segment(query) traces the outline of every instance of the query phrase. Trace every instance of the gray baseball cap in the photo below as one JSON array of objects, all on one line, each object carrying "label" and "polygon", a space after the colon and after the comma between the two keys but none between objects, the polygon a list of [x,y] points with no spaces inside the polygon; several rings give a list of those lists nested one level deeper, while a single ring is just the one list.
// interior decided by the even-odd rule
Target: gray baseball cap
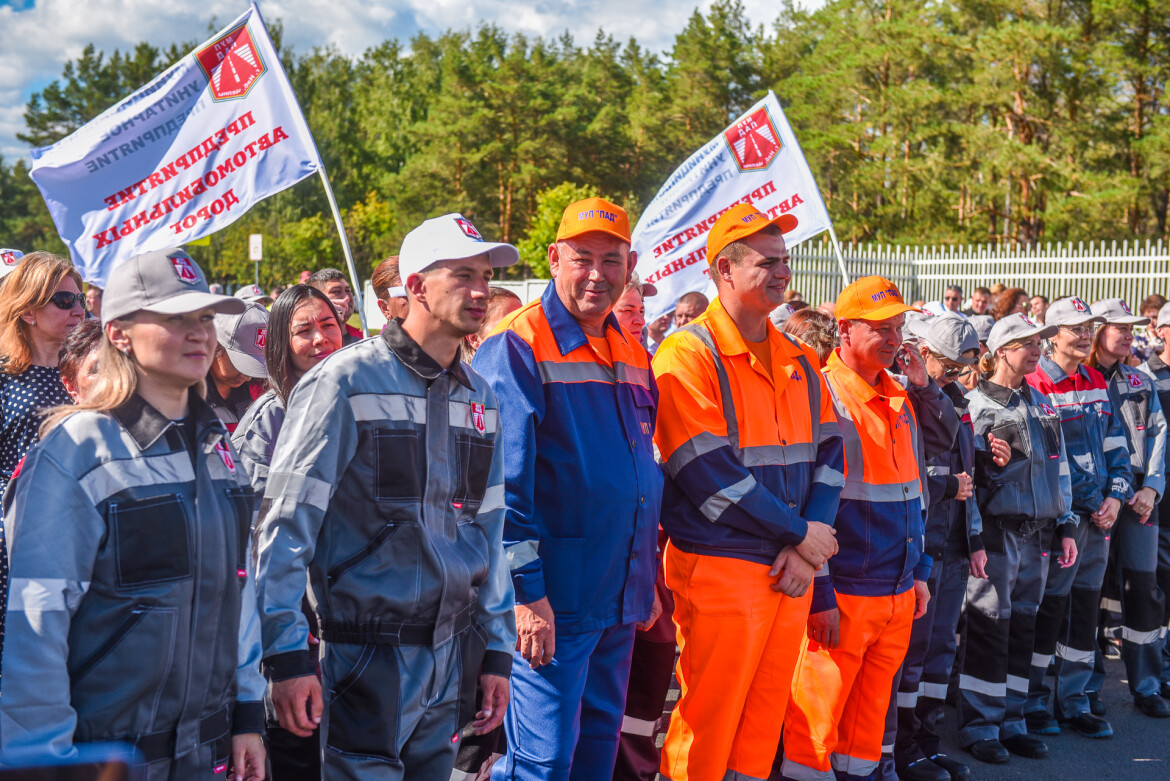
[{"label": "gray baseball cap", "polygon": [[769,313],[769,318],[773,324],[777,329],[781,329],[787,321],[795,312],[794,308],[789,304],[785,303],[778,306]]},{"label": "gray baseball cap", "polygon": [[103,294],[102,325],[142,310],[163,314],[182,314],[210,307],[214,308],[217,314],[239,314],[249,305],[240,299],[210,293],[204,273],[183,249],[175,248],[142,254],[123,261],[111,271]]},{"label": "gray baseball cap", "polygon": [[994,319],[989,315],[972,315],[967,318],[975,329],[980,342],[986,342],[995,323]]},{"label": "gray baseball cap", "polygon": [[259,286],[254,284],[248,284],[243,286],[232,295],[237,298],[241,299],[249,303],[257,303],[268,307],[274,303],[274,299],[266,294]]},{"label": "gray baseball cap", "polygon": [[268,376],[265,358],[269,312],[261,304],[249,303],[242,314],[216,314],[215,323],[218,342],[225,350],[233,366],[242,373],[250,377],[262,379]]},{"label": "gray baseball cap", "polygon": [[1037,335],[1044,339],[1050,338],[1059,331],[1059,326],[1051,324],[1043,325],[1038,324],[1029,317],[1021,313],[1015,313],[1000,319],[992,328],[987,341],[988,350],[993,353],[1000,347],[1011,342]]},{"label": "gray baseball cap", "polygon": [[1050,305],[1045,313],[1044,319],[1046,324],[1057,326],[1073,326],[1088,323],[1104,323],[1104,318],[1096,315],[1086,302],[1075,296],[1070,296],[1058,300]]},{"label": "gray baseball cap", "polygon": [[1170,326],[1170,303],[1166,303],[1159,311],[1156,322],[1156,327]]},{"label": "gray baseball cap", "polygon": [[981,346],[976,331],[966,317],[953,312],[948,311],[935,317],[915,319],[908,326],[913,334],[947,359],[966,365],[973,365],[979,360],[977,356],[964,356],[963,353],[974,350],[977,354]]},{"label": "gray baseball cap", "polygon": [[1093,314],[1102,318],[1105,323],[1119,325],[1146,325],[1150,322],[1149,318],[1134,316],[1128,304],[1122,298],[1112,298],[1095,302],[1092,306]]}]

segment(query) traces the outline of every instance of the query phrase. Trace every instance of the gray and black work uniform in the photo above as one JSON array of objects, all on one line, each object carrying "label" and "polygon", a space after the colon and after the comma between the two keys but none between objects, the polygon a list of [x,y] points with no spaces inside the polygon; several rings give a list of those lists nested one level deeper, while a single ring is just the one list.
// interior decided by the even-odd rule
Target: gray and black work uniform
[{"label": "gray and black work uniform", "polygon": [[[1170,598],[1165,597],[1170,593],[1170,500],[1163,494],[1156,510],[1158,521],[1157,567],[1157,585],[1164,598],[1164,609],[1162,619],[1162,638],[1161,642],[1162,654],[1160,676],[1164,692],[1170,684],[1170,632],[1167,628],[1170,624]],[[1164,412],[1170,408],[1170,368],[1156,352],[1143,364],[1139,367],[1152,377],[1159,400]]]},{"label": "gray and black work uniform", "polygon": [[[1077,526],[1071,511],[1071,486],[1059,416],[1046,396],[1025,383],[1015,390],[983,380],[967,396],[974,433],[975,453],[974,485],[979,517],[973,517],[969,535],[971,551],[986,550],[986,579],[971,577],[967,584],[967,638],[960,680],[960,741],[964,747],[985,739],[1002,740],[1026,733],[1024,707],[1029,688],[1029,669],[1032,662],[1036,616],[1044,592],[1053,537],[1071,537]],[[1011,448],[1010,460],[1002,468],[993,463],[988,434],[1006,442]]]},{"label": "gray and black work uniform", "polygon": [[321,666],[326,708],[321,727],[325,779],[445,779],[451,775],[461,730],[475,717],[475,686],[480,673],[508,676],[516,640],[511,580],[503,547],[503,456],[496,446],[499,415],[496,400],[486,381],[459,361],[442,368],[393,320],[380,334],[339,350],[306,373],[293,390],[268,477],[259,530],[258,592],[263,626],[265,671],[273,682],[315,673],[315,661],[306,647],[309,626],[300,609],[308,569],[310,597],[321,628]]},{"label": "gray and black work uniform", "polygon": [[[1074,565],[1061,568],[1057,555],[1051,555],[1043,600],[1036,621],[1036,642],[1031,665],[1027,713],[1048,713],[1058,719],[1071,719],[1090,711],[1088,689],[1093,670],[1101,591],[1108,559],[1111,532],[1096,525],[1091,517],[1108,497],[1118,500],[1122,508],[1133,495],[1132,475],[1126,437],[1109,395],[1108,385],[1099,371],[1081,364],[1072,376],[1046,355],[1026,380],[1034,389],[1046,394],[1059,415],[1070,471],[1072,497],[1071,510],[1077,518],[1075,538],[1078,554]],[[1054,662],[1054,687],[1047,682],[1048,667]]]},{"label": "gray and black work uniform", "polygon": [[[1109,370],[1103,370],[1114,409],[1119,412],[1128,445],[1135,492],[1146,486],[1156,493],[1154,509],[1144,525],[1129,504],[1123,504],[1111,536],[1109,563],[1102,591],[1103,623],[1109,633],[1119,637],[1130,690],[1136,696],[1156,695],[1160,693],[1165,599],[1157,580],[1159,529],[1158,504],[1166,492],[1165,466],[1167,423],[1154,376],[1119,362]],[[1089,691],[1100,691],[1105,679],[1103,660],[1098,650],[1094,674],[1089,685]]]},{"label": "gray and black work uniform", "polygon": [[0,704],[0,744],[6,757],[69,756],[77,743],[120,741],[135,745],[147,762],[148,781],[224,778],[232,734],[263,732],[263,679],[260,674],[260,635],[248,541],[253,493],[220,420],[192,390],[189,417],[176,423],[136,396],[110,413],[79,412],[58,425],[30,452],[21,474],[13,483],[5,525],[10,543],[11,573],[6,644],[3,651],[4,689]]},{"label": "gray and black work uniform", "polygon": [[[955,499],[959,486],[958,473],[975,476],[975,442],[965,389],[955,381],[941,387],[941,392],[951,403],[940,408],[936,414],[946,420],[933,427],[955,432],[951,446],[925,458],[929,499],[924,549],[933,561],[928,584],[931,594],[926,614],[914,621],[909,646],[901,672],[897,694],[897,736],[894,748],[895,766],[900,769],[939,753],[941,739],[936,730],[934,714],[944,704],[957,648],[956,631],[967,586],[971,530],[981,528],[979,509],[974,498],[963,501]],[[923,428],[927,430],[932,422],[920,413]]]}]

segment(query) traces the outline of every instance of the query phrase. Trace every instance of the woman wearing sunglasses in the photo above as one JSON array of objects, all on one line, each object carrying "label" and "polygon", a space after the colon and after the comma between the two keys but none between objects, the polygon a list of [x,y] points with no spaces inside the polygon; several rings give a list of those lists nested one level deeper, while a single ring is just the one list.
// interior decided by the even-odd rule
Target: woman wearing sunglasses
[{"label": "woman wearing sunglasses", "polygon": [[65,335],[84,318],[84,298],[81,292],[82,279],[69,261],[47,252],[34,252],[25,256],[19,266],[8,276],[0,298],[0,494],[5,489],[14,469],[38,438],[41,410],[71,402],[58,371],[58,352]]},{"label": "woman wearing sunglasses", "polygon": [[82,744],[118,742],[133,744],[145,762],[144,781],[262,781],[265,774],[259,620],[249,547],[253,493],[222,423],[203,400],[203,383],[216,347],[214,314],[240,312],[245,305],[240,299],[210,294],[203,273],[181,249],[144,254],[121,262],[111,273],[103,307],[103,334],[96,383],[82,402],[53,412],[12,488],[5,524],[10,544],[11,584],[2,666],[6,674],[0,704],[0,754],[11,760],[69,759]]}]

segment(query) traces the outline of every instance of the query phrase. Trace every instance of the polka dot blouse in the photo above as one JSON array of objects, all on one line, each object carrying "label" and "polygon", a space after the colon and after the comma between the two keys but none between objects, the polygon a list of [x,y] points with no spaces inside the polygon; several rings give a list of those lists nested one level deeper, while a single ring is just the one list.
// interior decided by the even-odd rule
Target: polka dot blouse
[{"label": "polka dot blouse", "polygon": [[13,471],[38,438],[38,431],[43,418],[37,413],[48,408],[71,403],[71,399],[62,384],[59,370],[55,367],[31,365],[21,375],[0,374],[0,494],[7,485]]}]

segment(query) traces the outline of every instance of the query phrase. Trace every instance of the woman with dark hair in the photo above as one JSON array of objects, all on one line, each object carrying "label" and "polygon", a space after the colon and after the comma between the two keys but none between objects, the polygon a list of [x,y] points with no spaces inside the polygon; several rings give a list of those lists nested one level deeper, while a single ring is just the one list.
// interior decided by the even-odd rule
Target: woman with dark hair
[{"label": "woman with dark hair", "polygon": [[[288,397],[298,380],[308,371],[342,346],[343,333],[342,324],[330,300],[317,289],[305,284],[296,284],[284,291],[275,301],[269,314],[265,358],[270,388],[251,405],[244,415],[234,433],[233,440],[257,496],[263,496],[274,448],[284,420]],[[303,739],[280,727],[267,695],[265,701],[273,781],[321,777],[318,735]],[[304,609],[315,637],[316,633],[315,618],[310,609]]]},{"label": "woman with dark hair", "polygon": [[100,320],[96,318],[87,318],[75,327],[65,338],[58,353],[58,366],[63,386],[71,398],[76,402],[83,400],[93,385],[98,374],[98,355],[101,344],[102,330]]}]

